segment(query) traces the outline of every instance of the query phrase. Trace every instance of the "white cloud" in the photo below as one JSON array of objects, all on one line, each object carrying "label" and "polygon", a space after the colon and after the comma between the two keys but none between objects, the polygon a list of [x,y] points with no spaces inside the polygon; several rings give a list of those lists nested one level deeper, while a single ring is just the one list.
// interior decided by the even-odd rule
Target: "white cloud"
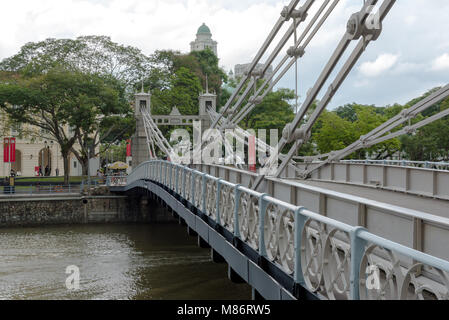
[{"label": "white cloud", "polygon": [[410,26],[414,26],[417,21],[418,20],[416,16],[414,15],[409,15],[411,16],[406,16],[404,20],[407,25]]},{"label": "white cloud", "polygon": [[[278,19],[283,6],[289,4],[290,0],[73,0],[20,0],[12,1],[0,0],[3,15],[0,21],[0,60],[16,53],[27,42],[35,42],[50,38],[73,38],[83,35],[108,35],[116,42],[140,48],[147,55],[158,49],[172,49],[187,52],[199,26],[204,22],[210,27],[214,40],[218,41],[218,52],[220,63],[227,71],[239,63],[249,62],[257,52]],[[434,59],[449,49],[449,33],[434,30],[448,30],[449,0],[409,0],[397,1],[383,23],[382,33],[378,40],[370,43],[360,61],[364,63],[358,69],[351,72],[345,82],[332,101],[332,105],[336,106],[351,102],[384,104],[397,102],[404,103],[415,97],[416,92],[423,93],[436,83],[449,83],[448,75],[443,72],[430,72],[432,67],[441,68],[449,57]],[[312,87],[344,33],[349,16],[360,9],[362,1],[340,0],[335,10],[311,42],[299,64],[300,76],[300,95],[305,96],[308,89]],[[278,86],[287,88],[294,88],[294,72],[288,72]],[[314,7],[305,24],[313,17],[314,10],[321,5],[323,1],[315,1]],[[285,55],[287,47],[293,43],[291,39],[281,53]],[[385,53],[401,53],[400,58],[391,54],[384,57]],[[285,24],[281,31],[282,35],[290,24]],[[380,74],[384,74],[381,81],[377,81]],[[304,30],[304,24],[299,31]]]},{"label": "white cloud", "polygon": [[427,64],[423,63],[403,62],[401,62],[396,64],[396,65],[392,70],[392,75],[397,76],[404,75],[412,73],[421,72],[425,71],[428,67],[428,62]]},{"label": "white cloud", "polygon": [[449,68],[449,54],[445,53],[434,60],[432,64],[432,70],[437,71],[448,70]]},{"label": "white cloud", "polygon": [[398,61],[399,55],[389,54],[381,54],[375,61],[369,62],[365,62],[359,67],[359,71],[364,75],[368,77],[374,77],[378,76],[392,68],[396,63]]}]

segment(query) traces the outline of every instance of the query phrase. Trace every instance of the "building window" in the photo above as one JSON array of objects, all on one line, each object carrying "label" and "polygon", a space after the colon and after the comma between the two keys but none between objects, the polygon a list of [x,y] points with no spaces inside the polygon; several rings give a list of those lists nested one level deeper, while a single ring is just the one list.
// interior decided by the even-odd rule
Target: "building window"
[{"label": "building window", "polygon": [[74,160],[73,165],[74,169],[78,168],[77,167],[77,162],[75,161]]}]

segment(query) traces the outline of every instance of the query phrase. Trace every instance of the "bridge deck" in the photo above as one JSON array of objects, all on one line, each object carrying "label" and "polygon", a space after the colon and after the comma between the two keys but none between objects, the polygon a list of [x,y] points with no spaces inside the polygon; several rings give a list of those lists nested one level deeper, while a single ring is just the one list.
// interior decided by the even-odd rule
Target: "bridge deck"
[{"label": "bridge deck", "polygon": [[351,185],[339,183],[315,181],[307,180],[309,181],[299,181],[303,184],[348,194],[372,200],[406,208],[424,212],[442,217],[449,218],[449,201],[420,196],[416,196],[399,192],[384,190],[372,187],[367,187]]}]

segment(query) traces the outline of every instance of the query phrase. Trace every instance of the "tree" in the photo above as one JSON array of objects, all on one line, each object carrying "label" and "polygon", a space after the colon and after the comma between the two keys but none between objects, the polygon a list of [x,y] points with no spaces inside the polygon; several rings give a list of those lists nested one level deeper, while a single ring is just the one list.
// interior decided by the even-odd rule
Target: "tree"
[{"label": "tree", "polygon": [[75,39],[49,39],[39,42],[31,42],[24,45],[17,54],[9,58],[3,60],[0,64],[0,70],[20,73],[29,76],[42,74],[56,67],[63,66],[68,70],[110,77],[114,78],[123,83],[130,94],[135,83],[140,82],[147,75],[150,68],[150,59],[142,53],[139,49],[129,46],[124,46],[111,41],[110,37],[104,36],[83,36]]},{"label": "tree", "polygon": [[194,51],[189,55],[196,57],[200,67],[201,71],[200,80],[204,87],[206,82],[205,75],[208,75],[209,88],[213,89],[216,93],[218,97],[218,101],[221,101],[222,89],[222,85],[228,81],[227,75],[223,69],[219,67],[219,60],[212,50],[208,48],[202,51]]},{"label": "tree", "polygon": [[[400,140],[402,145],[402,150],[407,158],[413,161],[449,161],[449,117],[446,117],[425,126],[418,130],[413,134],[401,136]],[[415,123],[449,108],[449,99],[445,99],[424,111],[411,122]],[[418,102],[437,90],[440,88],[434,88],[426,93],[422,96],[409,102],[406,106],[410,106]]]},{"label": "tree", "polygon": [[[77,139],[80,149],[71,149],[82,165],[84,173],[87,173],[88,145],[93,151],[100,143],[106,143],[106,147],[111,145],[108,141],[112,139],[118,141],[126,136],[134,126],[128,126],[132,118],[131,109],[128,102],[132,96],[135,84],[146,77],[150,68],[150,58],[141,53],[139,49],[129,46],[125,46],[112,42],[110,38],[105,36],[85,36],[74,39],[49,39],[39,42],[25,44],[17,54],[0,62],[0,75],[13,72],[24,77],[32,77],[44,74],[56,68],[63,68],[69,71],[78,72],[103,78],[104,83],[119,94],[121,108],[115,110],[115,115],[115,120],[107,121],[105,114],[98,114],[98,110],[92,110],[92,114],[97,118],[84,121]],[[121,134],[117,134],[120,128],[124,129]],[[98,154],[90,152],[91,157]],[[111,123],[115,127],[110,127]]]},{"label": "tree", "polygon": [[287,89],[280,89],[276,91],[268,93],[262,103],[256,106],[248,116],[243,119],[242,124],[245,129],[277,129],[281,132],[287,123],[291,122],[294,118],[294,114],[292,106],[288,102],[294,98],[294,91]]},{"label": "tree", "polygon": [[319,151],[322,154],[328,153],[334,150],[339,150],[344,148],[349,145],[357,139],[354,129],[354,125],[349,121],[340,117],[334,112],[324,111],[321,115],[319,121],[321,124],[321,128],[313,134],[313,139],[316,144]]},{"label": "tree", "polygon": [[[145,81],[145,88],[149,88],[153,94],[152,105],[152,111],[156,114],[168,114],[173,106],[177,106],[181,113],[188,114],[198,114],[198,96],[206,85],[206,75],[208,78],[210,90],[216,92],[220,102],[222,82],[227,81],[226,73],[218,66],[218,59],[210,49],[205,50],[188,54],[182,54],[176,51],[157,51],[150,56],[151,66],[148,76]],[[134,88],[138,90],[138,85]]]},{"label": "tree", "polygon": [[[99,146],[101,145],[103,151],[107,151],[108,148],[119,143],[124,140],[129,139],[134,132],[136,125],[131,106],[127,101],[124,89],[116,79],[110,78],[100,77],[106,86],[105,89],[116,93],[117,102],[113,105],[113,109],[95,108],[91,110],[89,121],[85,120],[80,122],[80,133],[77,138],[79,148],[72,148],[72,152],[82,165],[83,175],[88,175],[88,159],[97,157],[101,154]],[[100,96],[99,98],[105,100],[105,97]]]},{"label": "tree", "polygon": [[[320,117],[314,128],[313,133],[312,140],[317,146],[319,153],[324,154],[343,149],[382,124],[389,119],[384,115],[386,108],[377,108],[373,106],[360,105],[356,104],[349,104],[332,111],[325,111]],[[361,149],[348,157],[353,158],[362,159],[368,156],[378,159],[382,159],[389,158],[400,149],[400,143],[398,139],[391,139],[391,140],[378,144],[367,149]]]},{"label": "tree", "polygon": [[[68,184],[69,176],[69,155],[81,132],[92,125],[99,114],[110,115],[123,107],[118,92],[109,86],[101,77],[84,73],[55,68],[42,75],[37,75],[30,77],[21,77],[0,82],[0,107],[14,120],[23,123],[27,123],[45,130],[57,141],[60,146],[64,164],[64,182]],[[68,126],[72,129],[70,133]]]}]

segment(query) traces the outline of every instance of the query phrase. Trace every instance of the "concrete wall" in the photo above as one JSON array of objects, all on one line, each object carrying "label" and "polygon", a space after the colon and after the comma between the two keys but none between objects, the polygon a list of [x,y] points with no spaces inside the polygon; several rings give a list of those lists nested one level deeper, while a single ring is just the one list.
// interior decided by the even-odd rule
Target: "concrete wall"
[{"label": "concrete wall", "polygon": [[121,196],[63,197],[42,198],[30,197],[22,197],[18,196],[6,199],[0,199],[0,227],[13,227],[68,224],[109,223],[143,222],[147,223],[164,222],[171,222],[173,218],[170,214],[153,199],[149,198],[145,195],[136,195],[132,197]]}]

